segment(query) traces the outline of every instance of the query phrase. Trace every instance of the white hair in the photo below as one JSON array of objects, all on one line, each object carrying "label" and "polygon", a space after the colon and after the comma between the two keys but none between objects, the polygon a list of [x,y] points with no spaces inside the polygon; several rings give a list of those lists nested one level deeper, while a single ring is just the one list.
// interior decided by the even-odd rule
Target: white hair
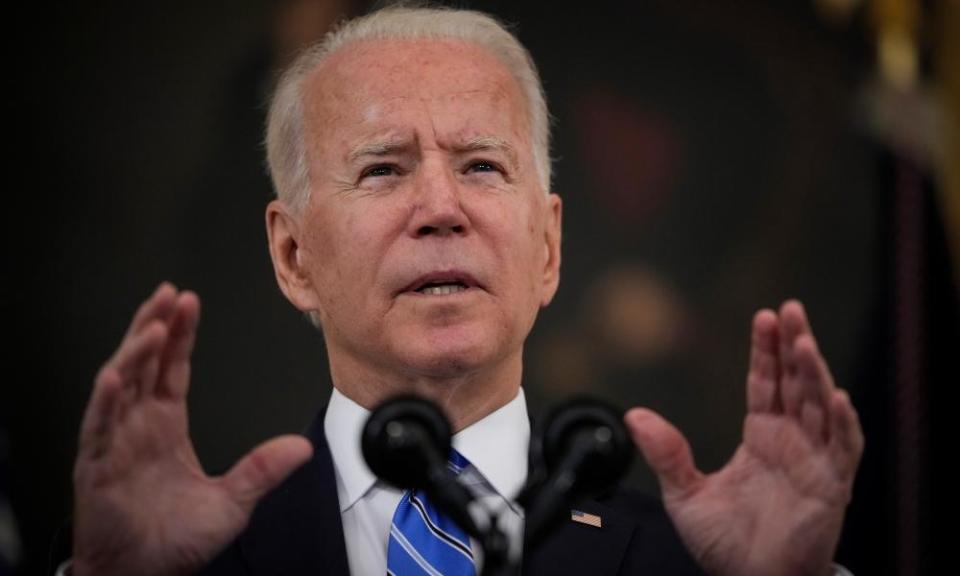
[{"label": "white hair", "polygon": [[551,166],[549,154],[550,126],[545,96],[536,67],[529,53],[510,31],[496,19],[482,12],[436,7],[415,7],[393,6],[344,22],[326,35],[320,42],[305,50],[281,75],[269,109],[266,134],[267,160],[276,195],[296,212],[307,204],[310,193],[303,118],[303,83],[305,78],[336,51],[350,44],[366,40],[389,39],[453,39],[473,43],[487,50],[500,61],[516,80],[526,101],[534,162],[540,183],[546,193],[550,190]]}]

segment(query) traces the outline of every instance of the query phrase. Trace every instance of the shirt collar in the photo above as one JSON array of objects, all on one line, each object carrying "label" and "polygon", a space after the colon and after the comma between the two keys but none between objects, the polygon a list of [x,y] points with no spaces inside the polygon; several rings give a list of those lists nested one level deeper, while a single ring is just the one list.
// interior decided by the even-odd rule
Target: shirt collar
[{"label": "shirt collar", "polygon": [[527,478],[528,452],[530,437],[530,424],[523,389],[521,388],[515,398],[505,405],[454,435],[452,444],[483,476],[497,493],[508,502],[512,502],[519,492]]},{"label": "shirt collar", "polygon": [[[530,425],[522,387],[515,398],[507,404],[456,434],[452,440],[453,446],[468,459],[498,493],[509,502],[516,496],[526,479],[527,474]],[[370,412],[334,388],[324,419],[324,430],[334,463],[341,514],[350,508],[376,484],[377,479],[364,460],[360,444],[361,432]]]},{"label": "shirt collar", "polygon": [[363,457],[360,440],[363,427],[369,415],[370,411],[345,396],[338,389],[334,388],[324,418],[324,431],[331,453],[336,473],[337,487],[341,513],[353,506],[376,482],[377,478],[368,467]]}]

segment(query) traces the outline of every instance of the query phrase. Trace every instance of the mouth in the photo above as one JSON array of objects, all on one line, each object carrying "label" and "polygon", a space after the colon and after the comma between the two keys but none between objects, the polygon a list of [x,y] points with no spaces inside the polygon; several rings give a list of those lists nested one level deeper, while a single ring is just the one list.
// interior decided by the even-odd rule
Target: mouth
[{"label": "mouth", "polygon": [[400,292],[409,294],[413,293],[428,296],[442,296],[455,294],[467,291],[474,288],[483,288],[470,274],[458,271],[448,271],[430,273],[419,277]]}]

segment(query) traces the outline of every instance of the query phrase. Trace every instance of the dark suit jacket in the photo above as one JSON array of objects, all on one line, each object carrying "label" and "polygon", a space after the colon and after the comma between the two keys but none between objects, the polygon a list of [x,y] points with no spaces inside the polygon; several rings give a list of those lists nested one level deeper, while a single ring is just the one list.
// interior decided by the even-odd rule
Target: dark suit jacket
[{"label": "dark suit jacket", "polygon": [[[306,433],[315,449],[312,459],[260,502],[245,531],[204,570],[204,576],[246,575],[250,576],[311,575],[349,576],[333,463],[323,430],[322,410]],[[602,529],[572,522],[561,526],[533,551],[525,550],[522,574],[527,575],[620,575],[655,576],[662,575],[703,576],[679,539],[659,501],[632,491],[618,490],[604,497],[579,503],[576,508],[602,517]]]}]

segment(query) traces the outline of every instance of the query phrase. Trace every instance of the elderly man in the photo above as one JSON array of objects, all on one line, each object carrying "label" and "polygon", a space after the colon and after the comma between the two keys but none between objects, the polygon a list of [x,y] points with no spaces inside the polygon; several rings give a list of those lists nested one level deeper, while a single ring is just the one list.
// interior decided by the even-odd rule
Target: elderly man
[{"label": "elderly man", "polygon": [[[510,500],[525,480],[529,425],[521,386],[523,345],[540,307],[549,304],[559,284],[561,199],[550,192],[548,117],[536,70],[524,48],[494,20],[476,12],[393,8],[348,23],[298,59],[281,79],[269,114],[268,156],[278,198],[267,207],[266,221],[277,282],[288,299],[322,328],[329,355],[334,394],[305,437],[280,437],[259,446],[221,477],[206,476],[188,437],[185,401],[200,304],[196,295],[164,283],[138,310],[121,345],[99,372],[84,419],[75,471],[76,508],[73,571],[77,575],[226,573],[261,574],[412,574],[402,562],[418,557],[417,573],[454,573],[406,546],[396,531],[404,494],[376,481],[359,455],[358,432],[368,411],[395,393],[414,392],[443,407],[457,432],[454,443],[491,502],[501,502],[506,524],[520,525],[521,513]],[[650,574],[699,572],[729,575],[828,574],[863,443],[855,411],[843,391],[835,387],[798,301],[754,316],[743,442],[726,467],[712,474],[700,473],[680,432],[649,409],[633,408],[625,417],[631,436],[662,484],[663,506],[624,491],[582,506],[585,512],[603,517],[602,529],[576,522],[562,527],[538,549],[525,551],[526,573]]]}]

